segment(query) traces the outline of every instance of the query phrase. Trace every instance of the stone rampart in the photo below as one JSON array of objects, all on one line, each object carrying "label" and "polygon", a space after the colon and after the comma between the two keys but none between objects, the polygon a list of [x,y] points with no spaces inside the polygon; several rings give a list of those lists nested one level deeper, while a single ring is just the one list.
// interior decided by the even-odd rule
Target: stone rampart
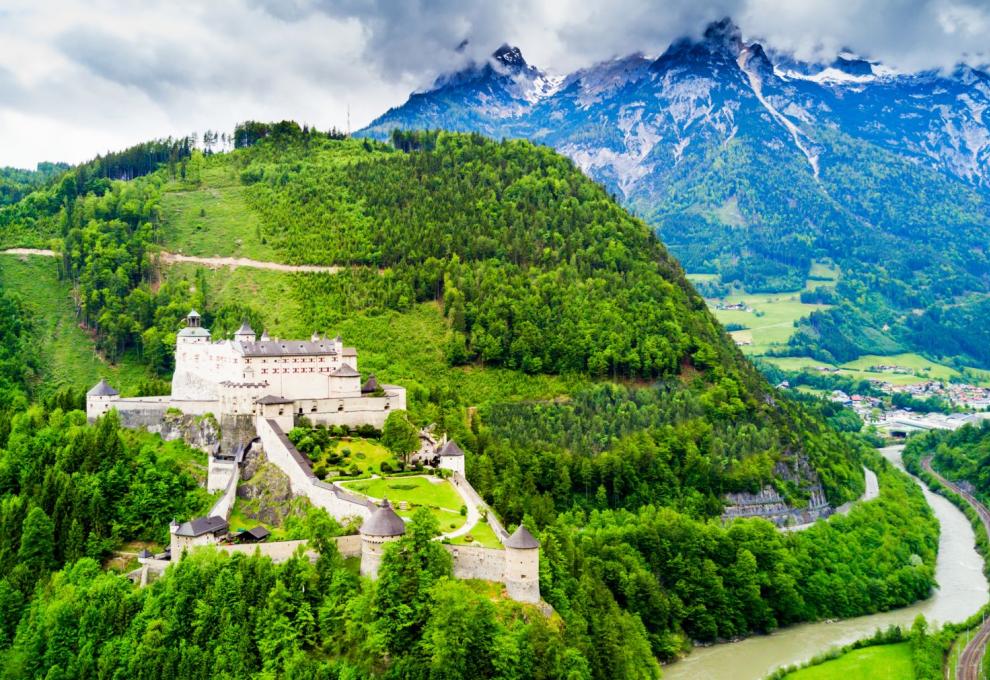
[{"label": "stone rampart", "polygon": [[444,548],[450,553],[453,559],[453,571],[455,578],[464,579],[476,579],[500,582],[504,580],[506,554],[504,550],[472,546],[444,544]]}]

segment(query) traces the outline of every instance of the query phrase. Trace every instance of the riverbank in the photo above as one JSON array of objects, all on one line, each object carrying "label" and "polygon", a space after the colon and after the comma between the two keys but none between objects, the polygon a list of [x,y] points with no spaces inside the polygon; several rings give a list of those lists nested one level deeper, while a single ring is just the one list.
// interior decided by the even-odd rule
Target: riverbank
[{"label": "riverbank", "polygon": [[[932,492],[915,478],[941,526],[938,558],[936,562],[936,579],[940,586],[933,597],[909,607],[887,612],[829,623],[798,624],[765,636],[751,637],[740,641],[696,649],[685,659],[664,668],[665,680],[721,680],[725,678],[736,680],[760,680],[777,668],[800,663],[833,647],[840,647],[871,635],[879,628],[884,629],[893,624],[908,628],[920,613],[930,622],[962,621],[973,615],[988,601],[988,587],[982,573],[983,561],[974,548],[975,535],[967,517],[946,499]],[[899,469],[904,470],[900,456],[903,446],[881,448],[881,453]]]}]

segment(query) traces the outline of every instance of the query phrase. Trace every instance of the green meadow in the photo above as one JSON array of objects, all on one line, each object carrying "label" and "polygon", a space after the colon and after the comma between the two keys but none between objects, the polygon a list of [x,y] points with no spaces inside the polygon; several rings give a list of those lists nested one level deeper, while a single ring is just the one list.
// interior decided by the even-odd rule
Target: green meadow
[{"label": "green meadow", "polygon": [[786,676],[786,680],[914,680],[910,642],[869,647],[849,652],[836,659],[824,663],[799,670]]}]

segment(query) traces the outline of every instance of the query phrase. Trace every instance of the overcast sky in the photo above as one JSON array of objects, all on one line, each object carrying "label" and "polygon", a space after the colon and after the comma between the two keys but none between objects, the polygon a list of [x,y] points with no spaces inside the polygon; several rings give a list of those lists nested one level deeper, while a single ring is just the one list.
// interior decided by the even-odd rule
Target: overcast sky
[{"label": "overcast sky", "polygon": [[[349,106],[351,129],[357,129],[391,106],[403,103],[410,91],[427,86],[438,73],[488,54],[505,41],[519,46],[530,63],[561,74],[601,60],[638,51],[658,55],[676,36],[699,33],[707,22],[729,15],[741,26],[744,36],[805,57],[831,56],[844,47],[902,70],[949,66],[961,60],[984,64],[990,30],[990,0],[477,0],[206,0],[197,3],[178,0],[0,0],[0,165],[31,167],[40,160],[82,161],[108,149],[119,149],[146,139],[209,129],[232,130],[237,120],[290,118],[322,128],[345,127]],[[466,39],[467,50],[455,50]]]}]

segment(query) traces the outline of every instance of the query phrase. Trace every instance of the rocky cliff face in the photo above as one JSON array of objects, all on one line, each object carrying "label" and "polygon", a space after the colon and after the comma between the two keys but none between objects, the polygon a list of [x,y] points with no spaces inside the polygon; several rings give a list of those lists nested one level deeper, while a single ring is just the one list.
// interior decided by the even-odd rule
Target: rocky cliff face
[{"label": "rocky cliff face", "polygon": [[301,517],[305,515],[310,502],[293,494],[289,478],[274,465],[269,462],[263,450],[257,446],[251,448],[245,457],[241,470],[241,481],[237,488],[238,509],[247,516],[273,526],[281,526],[289,516]]},{"label": "rocky cliff face", "polygon": [[181,439],[186,443],[209,454],[213,454],[219,450],[221,443],[221,428],[216,419],[211,415],[197,416],[178,413],[166,413],[161,423],[161,436],[163,440],[169,441]]}]

